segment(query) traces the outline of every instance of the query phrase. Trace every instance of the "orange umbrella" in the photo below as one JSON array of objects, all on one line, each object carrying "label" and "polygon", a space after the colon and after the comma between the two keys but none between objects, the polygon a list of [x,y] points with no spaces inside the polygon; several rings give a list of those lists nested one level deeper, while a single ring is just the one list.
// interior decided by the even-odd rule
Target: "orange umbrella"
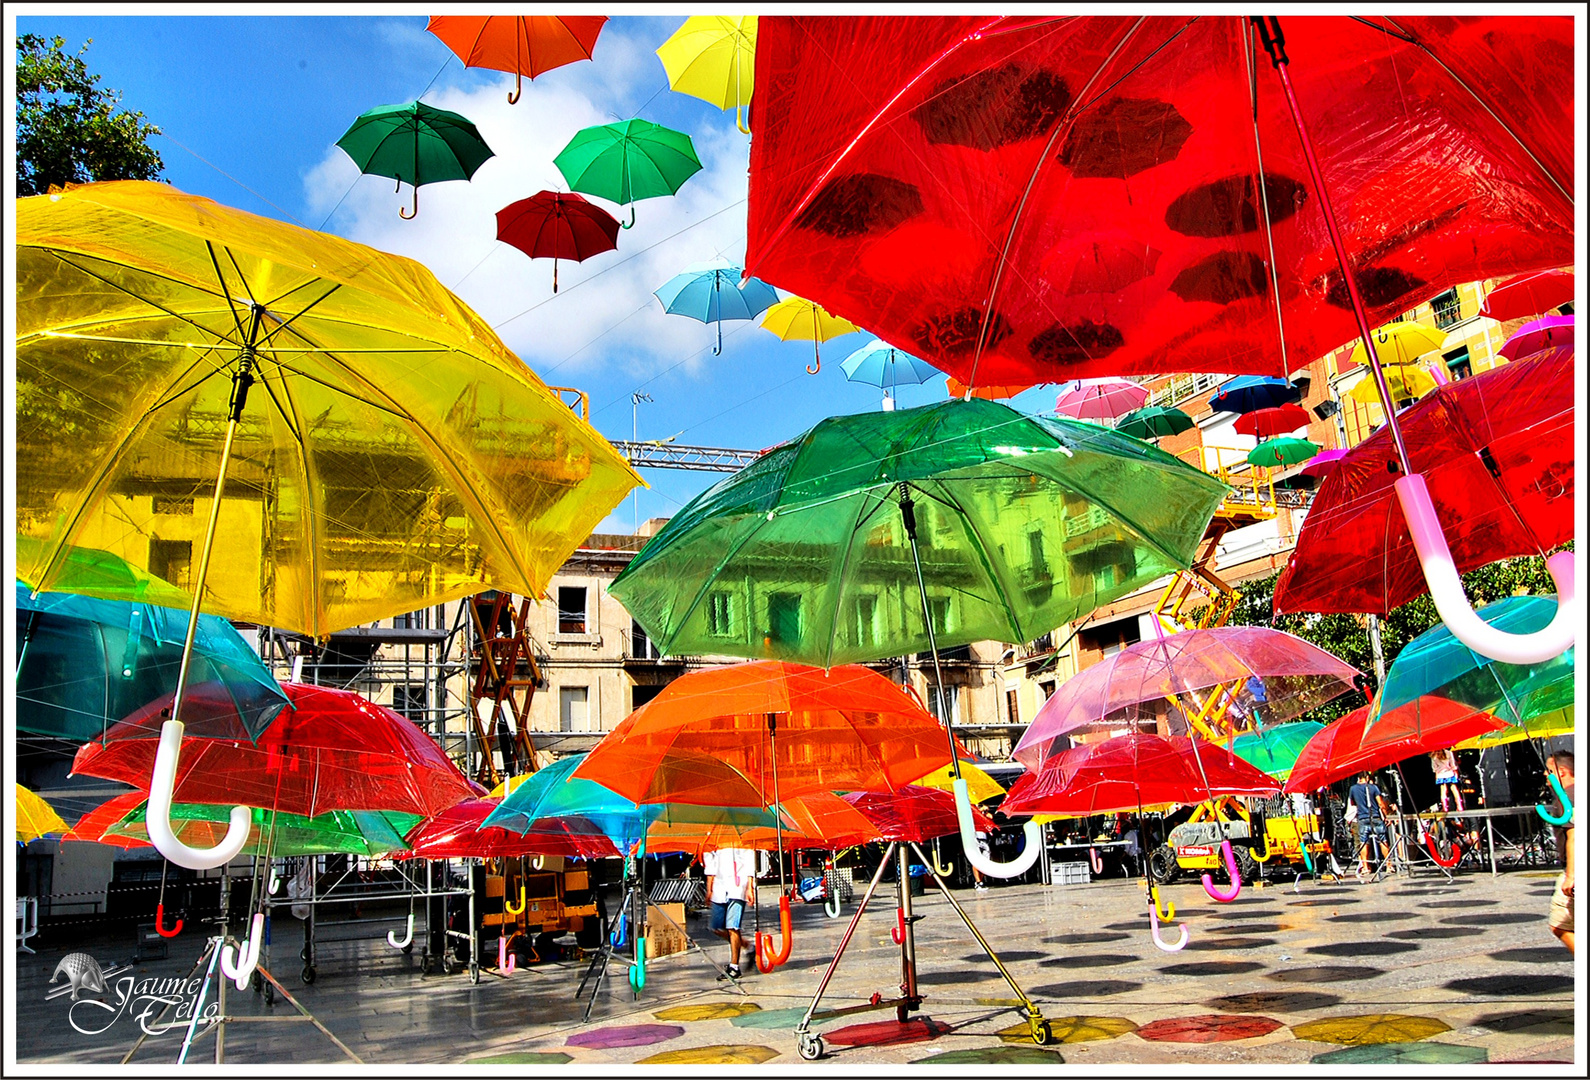
[{"label": "orange umbrella", "polygon": [[[1038,384],[1000,385],[978,385],[972,392],[972,397],[987,400],[996,400],[1012,398]],[[963,398],[967,395],[968,386],[951,376],[947,383],[948,396],[952,399]]]},{"label": "orange umbrella", "polygon": [[522,76],[534,77],[553,68],[590,58],[599,33],[607,20],[605,16],[431,16],[427,28],[454,52],[469,67],[479,67],[515,73],[516,77],[515,91],[507,98],[511,105],[520,98]]},{"label": "orange umbrella", "polygon": [[837,849],[881,839],[879,830],[846,800],[832,793],[821,792],[785,800],[779,804],[794,828],[782,829],[759,826],[707,825],[684,822],[671,823],[660,821],[652,825],[647,835],[646,845],[648,853],[655,854],[671,851],[688,851],[694,853],[728,847],[774,851],[784,847],[795,849],[806,848]]}]

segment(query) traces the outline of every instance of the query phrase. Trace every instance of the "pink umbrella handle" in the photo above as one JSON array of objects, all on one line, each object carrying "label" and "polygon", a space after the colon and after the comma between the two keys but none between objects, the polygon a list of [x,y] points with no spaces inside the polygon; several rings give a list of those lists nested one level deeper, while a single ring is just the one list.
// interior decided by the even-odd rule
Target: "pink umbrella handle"
[{"label": "pink umbrella handle", "polygon": [[1178,952],[1185,948],[1189,940],[1189,933],[1185,923],[1178,924],[1179,940],[1173,944],[1168,943],[1161,937],[1159,920],[1155,908],[1155,904],[1152,900],[1149,905],[1149,914],[1151,926],[1151,933],[1154,945],[1162,951],[1170,953]]},{"label": "pink umbrella handle", "polygon": [[1210,874],[1204,873],[1201,879],[1204,890],[1214,900],[1225,903],[1235,900],[1241,892],[1242,882],[1239,869],[1236,863],[1231,843],[1228,839],[1221,842],[1222,855],[1231,878],[1231,884],[1228,889],[1217,889]]},{"label": "pink umbrella handle", "polygon": [[1103,862],[1101,853],[1096,848],[1090,847],[1088,855],[1089,859],[1089,863],[1093,874],[1098,875],[1102,874],[1103,870]]},{"label": "pink umbrella handle", "polygon": [[508,939],[505,935],[499,937],[498,971],[504,975],[511,974],[516,968],[517,961],[516,956],[508,951]]},{"label": "pink umbrella handle", "polygon": [[1529,634],[1511,634],[1489,625],[1474,611],[1467,598],[1422,475],[1412,474],[1396,479],[1394,486],[1435,607],[1454,637],[1479,654],[1506,663],[1526,666],[1555,658],[1575,644],[1578,623],[1573,552],[1558,552],[1545,560],[1558,591],[1558,609],[1549,626]]}]

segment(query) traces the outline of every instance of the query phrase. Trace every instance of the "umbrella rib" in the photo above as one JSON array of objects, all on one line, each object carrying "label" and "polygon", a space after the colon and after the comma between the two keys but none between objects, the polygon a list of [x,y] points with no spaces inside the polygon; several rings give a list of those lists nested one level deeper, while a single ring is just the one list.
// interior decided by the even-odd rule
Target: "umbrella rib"
[{"label": "umbrella rib", "polygon": [[[241,341],[245,336],[245,331],[237,312],[236,305],[227,286],[215,252],[213,243],[206,239],[205,246],[216,274],[216,278],[226,302],[229,314],[231,314],[238,337]],[[237,269],[235,259],[232,259],[234,268]],[[239,277],[242,282],[242,274],[239,268]]]},{"label": "umbrella rib", "polygon": [[[80,265],[67,258],[56,249],[45,249],[58,260],[78,271],[101,282],[122,293],[200,331],[214,336],[236,348],[241,348],[240,343],[233,341],[226,335],[204,326],[181,314],[164,307],[102,274]],[[196,288],[213,296],[213,291],[169,276],[140,270],[149,277],[191,289]]]},{"label": "umbrella rib", "polygon": [[1012,591],[993,564],[986,542],[971,515],[955,497],[945,480],[938,480],[937,485],[943,489],[945,498],[958,513],[967,526],[968,532],[974,542],[984,569],[999,586],[997,593],[1000,604],[1008,617],[1010,629],[1026,641],[1025,632],[1009,602],[1009,596]]}]

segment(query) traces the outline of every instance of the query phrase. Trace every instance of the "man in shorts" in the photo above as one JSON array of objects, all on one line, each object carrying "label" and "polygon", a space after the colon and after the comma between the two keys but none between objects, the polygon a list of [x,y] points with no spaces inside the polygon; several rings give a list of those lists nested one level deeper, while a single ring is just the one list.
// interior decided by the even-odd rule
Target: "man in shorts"
[{"label": "man in shorts", "polygon": [[1355,818],[1359,863],[1357,875],[1361,882],[1370,875],[1368,852],[1370,838],[1375,837],[1387,871],[1392,869],[1386,824],[1391,808],[1369,772],[1360,772],[1355,784],[1349,788],[1348,800],[1357,812]]},{"label": "man in shorts", "polygon": [[728,941],[732,957],[725,970],[730,978],[737,979],[741,976],[740,959],[743,941],[741,928],[746,905],[755,903],[756,853],[747,849],[723,848],[703,854],[703,864],[711,908],[709,930]]},{"label": "man in shorts", "polygon": [[[1558,878],[1551,902],[1549,924],[1552,931],[1568,948],[1571,954],[1575,952],[1574,905],[1576,871],[1573,845],[1576,819],[1571,815],[1566,825],[1556,828],[1557,847],[1564,857],[1564,871]],[[1573,808],[1570,813],[1577,815],[1577,803],[1574,776],[1574,757],[1572,752],[1560,750],[1550,755],[1546,764],[1546,774],[1556,776]]]}]

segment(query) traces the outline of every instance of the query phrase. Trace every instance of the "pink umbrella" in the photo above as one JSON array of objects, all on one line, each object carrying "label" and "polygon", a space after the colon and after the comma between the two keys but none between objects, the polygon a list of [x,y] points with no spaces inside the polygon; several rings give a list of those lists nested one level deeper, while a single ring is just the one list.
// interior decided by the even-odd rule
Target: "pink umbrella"
[{"label": "pink umbrella", "polygon": [[1538,355],[1549,350],[1572,353],[1575,339],[1574,326],[1574,316],[1570,315],[1546,316],[1525,324],[1512,334],[1497,352],[1511,361]]},{"label": "pink umbrella", "polygon": [[1143,406],[1149,397],[1146,387],[1120,378],[1090,378],[1075,381],[1064,388],[1057,399],[1056,412],[1083,420],[1114,419]]},{"label": "pink umbrella", "polygon": [[1224,715],[1268,725],[1288,721],[1352,689],[1357,670],[1318,647],[1284,632],[1263,627],[1222,627],[1184,631],[1164,638],[1136,643],[1067,681],[1046,702],[1013,751],[1012,757],[1036,771],[1051,754],[1061,751],[1056,738],[1080,729],[1124,727],[1135,730],[1139,724],[1184,722],[1188,712],[1203,708],[1213,687],[1234,687]]},{"label": "pink umbrella", "polygon": [[1300,471],[1302,475],[1321,478],[1333,471],[1340,459],[1346,455],[1347,449],[1325,449],[1311,458]]},{"label": "pink umbrella", "polygon": [[1574,276],[1562,270],[1553,269],[1514,277],[1501,283],[1486,297],[1481,306],[1481,314],[1499,321],[1505,321],[1538,315],[1572,301],[1574,297]]}]

